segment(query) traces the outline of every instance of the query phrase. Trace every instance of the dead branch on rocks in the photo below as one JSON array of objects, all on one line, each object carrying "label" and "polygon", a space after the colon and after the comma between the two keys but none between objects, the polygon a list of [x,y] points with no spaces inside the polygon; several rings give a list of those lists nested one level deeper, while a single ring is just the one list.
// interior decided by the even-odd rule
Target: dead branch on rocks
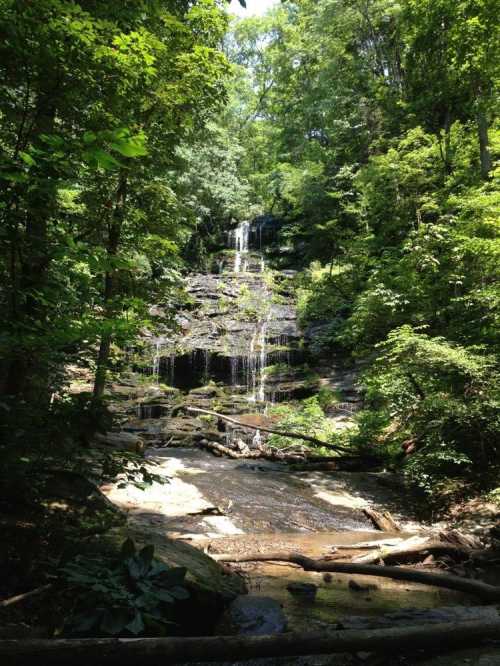
[{"label": "dead branch on rocks", "polygon": [[0,608],[4,608],[18,603],[24,601],[28,599],[42,594],[52,589],[53,585],[51,584],[46,584],[28,592],[11,597],[0,601]]},{"label": "dead branch on rocks", "polygon": [[370,550],[375,548],[379,548],[385,546],[396,546],[402,543],[405,539],[402,537],[396,537],[394,538],[390,538],[378,540],[370,541],[357,542],[353,544],[332,544],[332,549],[337,550]]},{"label": "dead branch on rocks", "polygon": [[413,582],[455,590],[473,595],[487,602],[500,602],[500,587],[495,586],[479,581],[448,574],[437,573],[395,566],[380,566],[372,564],[365,564],[324,560],[314,560],[298,553],[288,552],[275,552],[271,553],[252,553],[244,555],[212,555],[216,560],[226,562],[283,561],[298,565],[306,571],[328,572],[354,574],[383,577]]},{"label": "dead branch on rocks", "polygon": [[186,406],[184,409],[189,412],[207,414],[241,427],[282,436],[307,441],[317,446],[332,449],[330,450],[347,451],[346,447],[340,445],[328,443],[306,434],[292,432],[273,429],[263,426],[250,424],[242,422],[237,419],[213,411],[200,408]]},{"label": "dead branch on rocks", "polygon": [[392,516],[388,511],[382,513],[378,512],[373,509],[369,508],[364,508],[363,511],[366,516],[371,519],[373,523],[378,530],[385,531],[401,531],[401,529]]},{"label": "dead branch on rocks", "polygon": [[472,621],[458,621],[428,625],[366,630],[360,629],[313,633],[289,633],[267,636],[230,636],[147,638],[134,639],[112,638],[16,640],[0,640],[0,661],[11,666],[38,666],[42,663],[57,665],[87,666],[90,661],[105,666],[115,665],[126,666],[138,664],[145,665],[210,661],[231,661],[243,658],[249,659],[365,651],[373,651],[385,653],[408,652],[417,649],[437,647],[453,649],[461,645],[475,645],[485,639],[497,637],[500,631],[500,619],[485,619]]},{"label": "dead branch on rocks", "polygon": [[251,450],[252,449],[245,449],[242,451],[237,451],[226,446],[213,442],[209,442],[205,440],[200,440],[197,445],[211,451],[214,455],[221,456],[226,456],[233,459],[264,459],[272,461],[294,462],[304,459],[296,454],[287,453],[283,453],[278,449],[273,449],[269,447]]},{"label": "dead branch on rocks", "polygon": [[471,549],[434,538],[416,536],[410,538],[394,546],[383,547],[371,553],[351,559],[353,563],[365,563],[363,564],[375,563],[380,560],[385,562],[398,561],[402,559],[409,560],[430,554],[444,554],[463,558],[471,555],[473,551]]},{"label": "dead branch on rocks", "polygon": [[198,444],[203,448],[204,448],[219,456],[226,456],[233,459],[250,458],[260,458],[264,457],[261,451],[257,450],[257,451],[240,452],[218,443],[201,440]]}]

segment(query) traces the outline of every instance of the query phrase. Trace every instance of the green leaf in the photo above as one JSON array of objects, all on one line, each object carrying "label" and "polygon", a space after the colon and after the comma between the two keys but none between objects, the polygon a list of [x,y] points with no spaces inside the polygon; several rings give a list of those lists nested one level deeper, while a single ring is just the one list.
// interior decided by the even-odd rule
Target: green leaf
[{"label": "green leaf", "polygon": [[141,612],[137,612],[133,620],[124,627],[132,634],[137,635],[143,632],[145,627]]},{"label": "green leaf", "polygon": [[100,629],[105,633],[112,635],[120,634],[125,628],[129,620],[130,614],[124,609],[111,609],[104,612],[100,625]]},{"label": "green leaf", "polygon": [[95,626],[97,626],[101,619],[104,612],[100,609],[90,614],[86,613],[83,613],[74,617],[72,621],[72,625],[75,632],[80,633],[87,633],[91,631]]},{"label": "green leaf", "polygon": [[142,548],[140,552],[139,551],[138,556],[146,565],[150,566],[152,562],[154,554],[154,545],[149,544]]},{"label": "green leaf", "polygon": [[27,182],[28,178],[27,174],[20,172],[8,172],[4,171],[0,173],[0,177],[1,179],[19,183]]},{"label": "green leaf", "polygon": [[175,599],[175,596],[168,591],[164,589],[158,588],[153,591],[154,597],[159,600],[168,603],[174,603]]},{"label": "green leaf", "polygon": [[94,132],[90,131],[86,131],[83,136],[83,141],[85,144],[89,144],[93,143],[97,140],[97,136]]},{"label": "green leaf", "polygon": [[170,594],[178,600],[185,600],[190,598],[190,594],[188,590],[186,588],[179,586],[173,586],[173,587],[169,589]]},{"label": "green leaf", "polygon": [[20,158],[24,161],[23,162],[29,166],[32,166],[36,164],[36,163],[32,156],[28,153],[21,151],[19,153]]},{"label": "green leaf", "polygon": [[120,555],[122,559],[127,559],[134,556],[136,552],[135,542],[130,538],[129,538],[122,544],[121,548]]},{"label": "green leaf", "polygon": [[129,158],[145,156],[148,154],[146,147],[142,144],[131,140],[127,142],[111,143],[110,146],[122,155]]},{"label": "green leaf", "polygon": [[129,574],[133,579],[138,579],[142,577],[147,573],[149,566],[147,563],[145,563],[137,557],[127,559],[127,566]]}]

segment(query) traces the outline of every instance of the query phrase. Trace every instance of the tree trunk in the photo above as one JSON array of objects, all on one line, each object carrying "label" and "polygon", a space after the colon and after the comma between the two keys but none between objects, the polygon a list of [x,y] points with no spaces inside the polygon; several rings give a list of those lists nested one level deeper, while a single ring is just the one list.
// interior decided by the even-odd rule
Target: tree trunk
[{"label": "tree trunk", "polygon": [[100,638],[57,640],[0,640],[0,660],[10,666],[38,666],[43,663],[58,665],[86,666],[90,663],[125,666],[139,664],[146,665],[215,661],[231,661],[235,660],[365,651],[373,651],[391,654],[397,652],[407,653],[426,648],[453,649],[461,645],[469,646],[479,643],[484,639],[497,637],[500,631],[500,619],[487,619],[478,621],[452,622],[439,624],[368,630],[341,630],[317,633],[290,633],[268,636],[222,636],[175,638],[104,639]]},{"label": "tree trunk", "polygon": [[[127,186],[127,178],[126,171],[122,169],[119,175],[118,187],[116,191],[114,208],[108,230],[107,255],[108,263],[105,278],[103,301],[104,307],[104,321],[109,325],[115,313],[114,299],[116,284],[116,279],[114,262],[117,256],[120,242],[121,231],[124,217]],[[103,395],[106,381],[109,357],[112,339],[112,333],[109,327],[102,332],[97,362],[93,393],[94,400],[99,400]]]},{"label": "tree trunk", "polygon": [[[56,206],[57,172],[53,163],[49,159],[41,159],[37,167],[33,169],[29,187],[24,191],[25,222],[23,239],[17,238],[17,248],[12,247],[11,266],[11,289],[16,290],[10,296],[16,307],[11,309],[11,316],[15,314],[12,322],[15,332],[18,328],[22,343],[14,351],[8,367],[4,390],[7,395],[23,397],[27,402],[40,405],[48,401],[50,397],[47,390],[48,376],[48,363],[47,358],[48,340],[44,346],[38,338],[36,349],[23,345],[23,336],[36,328],[43,336],[48,314],[48,307],[43,298],[51,260],[48,236],[48,224]],[[42,90],[39,95],[36,111],[36,118],[28,139],[46,153],[48,147],[40,142],[39,137],[44,134],[51,135],[54,130],[56,111],[54,90]],[[19,275],[15,280],[16,269]]]},{"label": "tree trunk", "polygon": [[484,180],[487,180],[492,167],[492,161],[489,144],[488,127],[487,117],[485,111],[480,107],[477,112],[477,124],[480,153],[481,175]]}]

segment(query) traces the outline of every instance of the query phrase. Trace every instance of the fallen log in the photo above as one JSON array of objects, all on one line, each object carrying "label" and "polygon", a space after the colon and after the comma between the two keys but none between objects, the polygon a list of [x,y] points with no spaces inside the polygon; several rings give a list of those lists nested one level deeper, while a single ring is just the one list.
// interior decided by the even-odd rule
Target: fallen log
[{"label": "fallen log", "polygon": [[218,456],[226,456],[233,459],[265,459],[273,461],[296,461],[298,456],[291,454],[283,454],[265,449],[238,451],[217,443],[218,442],[209,442],[201,440],[197,444]]},{"label": "fallen log", "polygon": [[500,602],[500,588],[483,582],[453,575],[437,573],[395,566],[383,566],[325,560],[314,560],[298,553],[288,552],[276,552],[274,553],[252,553],[244,555],[212,555],[217,561],[230,562],[279,561],[287,562],[298,565],[306,571],[344,573],[383,577],[401,580],[450,589],[473,595],[487,602]]},{"label": "fallen log", "polygon": [[424,648],[454,649],[459,646],[477,644],[485,639],[498,637],[500,630],[500,619],[461,622],[452,622],[419,626],[369,630],[341,630],[317,633],[287,633],[269,636],[230,636],[151,638],[128,639],[116,638],[13,640],[0,640],[0,661],[11,666],[38,666],[42,663],[57,665],[87,666],[92,661],[104,666],[118,665],[123,666],[195,662],[219,661],[366,651],[374,651],[383,653],[410,652]]},{"label": "fallen log", "polygon": [[375,616],[346,616],[339,619],[337,626],[342,629],[376,629],[435,624],[463,621],[495,620],[500,618],[497,607],[493,605],[485,606],[455,606],[431,608],[411,608],[394,611]]},{"label": "fallen log", "polygon": [[449,530],[440,531],[438,535],[440,540],[446,542],[465,548],[476,550],[481,549],[482,545],[481,539],[473,535],[468,534],[464,534],[456,530],[453,529]]},{"label": "fallen log", "polygon": [[400,527],[388,511],[381,513],[370,508],[364,508],[363,511],[366,516],[371,519],[373,523],[378,530],[385,531],[401,531]]},{"label": "fallen log", "polygon": [[[273,461],[279,461],[293,464],[292,470],[294,471],[298,468],[302,471],[317,471],[317,466],[307,464],[310,459],[306,454],[296,453],[290,453],[282,450],[264,446],[258,449],[250,449],[239,451],[226,446],[217,442],[208,441],[203,438],[198,438],[197,445],[210,451],[218,456],[226,456],[235,459],[263,459]],[[345,469],[343,457],[336,457],[338,463],[334,463],[329,469],[332,471]],[[348,457],[347,468],[352,470],[351,459]],[[319,466],[323,472],[326,468],[323,466]],[[297,465],[298,462],[305,464]]]},{"label": "fallen log", "polygon": [[184,410],[194,413],[200,413],[214,416],[233,424],[241,427],[286,437],[307,441],[317,446],[328,448],[332,450],[346,451],[348,449],[344,446],[328,443],[306,434],[292,432],[273,429],[266,427],[242,422],[237,419],[219,413],[214,411],[200,408],[185,406]]},{"label": "fallen log", "polygon": [[0,601],[0,608],[4,608],[13,605],[44,593],[52,589],[53,585],[51,584],[46,584],[28,592],[11,597]]},{"label": "fallen log", "polygon": [[332,544],[332,549],[339,550],[370,550],[378,548],[385,546],[396,546],[402,543],[405,539],[402,537],[394,537],[385,539],[370,541],[357,542],[353,544]]},{"label": "fallen log", "polygon": [[417,558],[424,554],[443,554],[461,557],[466,557],[471,555],[473,551],[469,548],[427,538],[417,537],[412,537],[395,546],[390,546],[352,559],[352,563],[365,563],[363,564],[375,563],[380,560],[387,562],[411,559]]}]

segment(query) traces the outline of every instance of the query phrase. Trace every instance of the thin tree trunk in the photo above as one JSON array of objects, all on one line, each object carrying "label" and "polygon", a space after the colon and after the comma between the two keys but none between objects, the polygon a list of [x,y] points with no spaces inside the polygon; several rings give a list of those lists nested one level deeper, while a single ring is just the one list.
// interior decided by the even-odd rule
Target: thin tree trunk
[{"label": "thin tree trunk", "polygon": [[477,114],[477,124],[480,153],[481,175],[484,180],[487,180],[492,167],[492,161],[489,144],[488,127],[487,117],[484,109],[479,108]]},{"label": "thin tree trunk", "polygon": [[[105,275],[105,279],[103,300],[104,304],[104,319],[108,324],[115,314],[114,299],[116,284],[116,271],[114,263],[118,253],[125,208],[127,185],[127,178],[126,171],[122,169],[119,175],[118,185],[115,196],[115,202],[112,216],[109,224],[107,250],[108,265]],[[103,395],[106,381],[109,357],[112,340],[112,334],[109,328],[102,333],[98,354],[93,394],[95,400],[100,399]]]},{"label": "thin tree trunk", "polygon": [[[15,302],[15,308],[11,312],[13,326],[27,331],[36,327],[43,332],[48,314],[48,308],[42,296],[46,287],[51,258],[48,240],[48,223],[55,209],[57,174],[51,162],[47,164],[43,162],[33,171],[29,189],[27,189],[25,198],[26,216],[24,238],[13,240],[11,262],[11,288],[16,291],[10,296]],[[22,340],[18,349],[13,351],[13,356],[9,364],[4,390],[7,395],[21,396],[29,402],[42,404],[50,399],[47,391],[48,373],[46,350],[40,345],[35,350],[23,348]],[[43,134],[53,134],[56,114],[56,106],[53,89],[40,92],[36,114],[29,138],[35,146],[39,143],[39,137]],[[16,265],[20,256],[19,268],[16,275]],[[42,149],[46,150],[46,145],[40,145]]]},{"label": "thin tree trunk", "polygon": [[13,605],[42,594],[52,589],[54,585],[50,584],[46,584],[28,592],[11,597],[0,601],[0,608],[4,608]]}]

